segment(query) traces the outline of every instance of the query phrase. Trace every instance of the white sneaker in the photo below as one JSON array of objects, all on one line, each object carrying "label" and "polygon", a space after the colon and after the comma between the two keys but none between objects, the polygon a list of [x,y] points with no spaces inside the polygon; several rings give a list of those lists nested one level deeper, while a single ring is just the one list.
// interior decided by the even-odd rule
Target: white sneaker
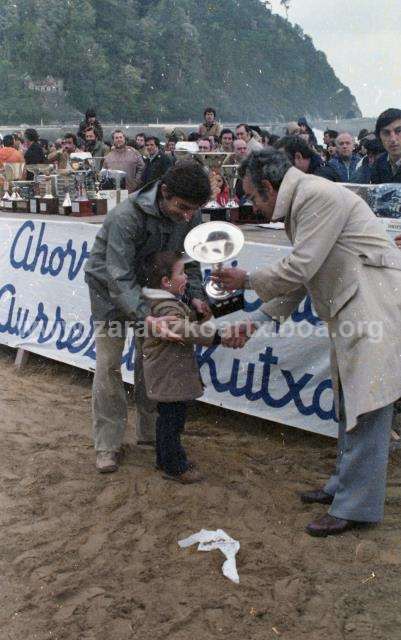
[{"label": "white sneaker", "polygon": [[96,468],[99,473],[110,473],[114,472],[118,470],[118,453],[114,451],[101,451],[97,452],[96,463]]}]

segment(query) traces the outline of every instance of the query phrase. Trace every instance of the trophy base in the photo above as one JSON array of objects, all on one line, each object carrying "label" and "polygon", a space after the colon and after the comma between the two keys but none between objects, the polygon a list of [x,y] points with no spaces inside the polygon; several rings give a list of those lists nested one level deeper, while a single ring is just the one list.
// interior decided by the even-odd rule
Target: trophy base
[{"label": "trophy base", "polygon": [[239,311],[244,309],[244,292],[241,290],[232,293],[229,297],[222,300],[217,300],[209,297],[209,305],[212,311],[214,317],[217,318]]}]

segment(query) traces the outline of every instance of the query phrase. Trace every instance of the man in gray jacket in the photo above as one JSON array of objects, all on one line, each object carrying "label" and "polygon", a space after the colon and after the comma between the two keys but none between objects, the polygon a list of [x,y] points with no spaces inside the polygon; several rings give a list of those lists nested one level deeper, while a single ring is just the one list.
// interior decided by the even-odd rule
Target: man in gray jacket
[{"label": "man in gray jacket", "polygon": [[[145,259],[156,251],[183,251],[183,243],[186,235],[193,227],[201,223],[200,207],[210,198],[210,186],[208,178],[199,164],[191,162],[182,162],[173,167],[158,181],[150,184],[133,194],[109,213],[97,235],[85,269],[90,296],[93,319],[96,323],[96,370],[94,378],[92,403],[93,413],[94,443],[97,454],[96,467],[102,473],[118,470],[118,460],[127,419],[127,404],[121,373],[121,359],[125,342],[127,325],[132,322],[137,329],[135,339],[135,397],[137,408],[136,434],[138,443],[154,443],[155,433],[156,405],[147,398],[143,379],[142,356],[143,325],[149,326],[152,322],[149,304],[141,295],[142,269]],[[198,263],[191,263],[185,266],[189,281],[188,293],[192,305],[199,314],[205,318],[211,316],[203,290],[201,271]],[[163,318],[153,322],[159,329],[163,327]]]}]

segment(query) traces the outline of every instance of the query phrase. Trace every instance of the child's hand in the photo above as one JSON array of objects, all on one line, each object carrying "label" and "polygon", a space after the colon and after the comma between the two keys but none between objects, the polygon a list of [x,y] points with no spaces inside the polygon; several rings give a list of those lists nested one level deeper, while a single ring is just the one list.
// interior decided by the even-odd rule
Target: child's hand
[{"label": "child's hand", "polygon": [[201,315],[203,321],[209,320],[212,316],[212,312],[209,306],[205,301],[195,298],[194,297],[191,301],[191,305],[199,315],[200,317]]},{"label": "child's hand", "polygon": [[162,316],[158,317],[148,316],[145,319],[145,325],[149,335],[170,341],[183,343],[182,338],[179,334],[174,333],[172,329],[174,325],[179,319],[177,316]]}]

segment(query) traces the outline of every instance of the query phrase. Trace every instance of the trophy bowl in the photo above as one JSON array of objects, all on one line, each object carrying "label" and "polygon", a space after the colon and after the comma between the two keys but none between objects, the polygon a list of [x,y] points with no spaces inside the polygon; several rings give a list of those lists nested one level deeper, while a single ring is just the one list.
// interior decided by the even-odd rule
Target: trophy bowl
[{"label": "trophy bowl", "polygon": [[17,180],[21,180],[23,176],[25,167],[25,163],[12,163],[4,162],[4,174],[8,182],[16,181]]},{"label": "trophy bowl", "polygon": [[[195,261],[210,264],[214,270],[218,270],[222,268],[222,263],[232,259],[239,253],[244,244],[244,236],[241,230],[233,224],[222,221],[212,221],[194,227],[187,235],[184,242],[184,249],[187,255]],[[206,292],[212,303],[227,300],[237,293],[227,291],[217,282],[209,278],[205,287]]]},{"label": "trophy bowl", "polygon": [[54,165],[50,164],[28,164],[30,165],[26,165],[26,170],[34,175],[35,179],[38,175],[50,175],[50,174],[54,167]]}]

